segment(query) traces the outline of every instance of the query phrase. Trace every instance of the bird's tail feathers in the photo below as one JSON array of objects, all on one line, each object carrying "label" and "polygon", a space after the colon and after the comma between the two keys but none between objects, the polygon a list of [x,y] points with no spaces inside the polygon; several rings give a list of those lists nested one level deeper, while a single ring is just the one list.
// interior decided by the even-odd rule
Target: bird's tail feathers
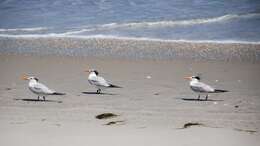
[{"label": "bird's tail feathers", "polygon": [[227,90],[215,89],[215,93],[228,92],[230,91]]},{"label": "bird's tail feathers", "polygon": [[110,84],[109,87],[114,88],[123,88],[121,87],[116,85]]},{"label": "bird's tail feathers", "polygon": [[63,93],[56,92],[52,93],[52,95],[66,95],[66,93]]}]

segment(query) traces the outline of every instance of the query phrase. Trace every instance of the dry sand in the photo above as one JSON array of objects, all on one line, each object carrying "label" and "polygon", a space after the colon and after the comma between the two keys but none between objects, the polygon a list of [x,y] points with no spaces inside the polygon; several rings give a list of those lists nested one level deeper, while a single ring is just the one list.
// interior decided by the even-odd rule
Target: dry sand
[{"label": "dry sand", "polygon": [[[159,146],[174,145],[227,146],[233,145],[240,146],[246,145],[255,146],[260,144],[260,67],[259,63],[200,61],[195,62],[191,61],[173,60],[169,61],[137,60],[102,58],[51,56],[21,55],[8,55],[0,54],[0,145],[11,146],[26,146],[35,145],[39,146],[76,145],[121,145],[154,145]],[[210,95],[208,101],[201,101],[191,100],[197,96],[189,89],[187,81],[182,78],[185,76],[199,73],[203,73],[203,81],[217,87],[232,91],[227,93]],[[27,89],[27,82],[20,79],[23,74],[33,75],[39,78],[41,82],[58,91],[68,93],[64,96],[48,96],[46,102],[33,101],[38,98]],[[106,90],[103,95],[89,94],[96,90],[87,83],[87,74],[83,71],[87,68],[94,68],[100,71],[100,74],[117,85],[123,86],[125,88]],[[117,117],[104,120],[98,120],[94,116],[108,112],[120,115]],[[183,125],[190,122],[204,124],[201,126],[193,126],[182,130]],[[112,121],[124,121],[113,125],[104,125]]]}]

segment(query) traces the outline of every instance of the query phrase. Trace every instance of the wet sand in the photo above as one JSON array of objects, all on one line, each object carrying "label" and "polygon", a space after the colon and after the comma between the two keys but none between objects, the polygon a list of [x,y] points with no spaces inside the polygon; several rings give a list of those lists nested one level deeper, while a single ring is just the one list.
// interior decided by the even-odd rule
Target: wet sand
[{"label": "wet sand", "polygon": [[[258,145],[260,136],[260,67],[259,63],[214,61],[156,60],[141,60],[119,59],[104,57],[72,57],[48,55],[14,55],[0,54],[0,61],[0,136],[0,145],[81,145],[183,145],[228,145]],[[197,95],[190,90],[188,83],[183,77],[201,72],[203,81],[217,88],[225,89],[232,92],[220,94],[213,94],[209,96],[209,101],[195,101]],[[39,78],[41,82],[58,91],[68,93],[64,96],[48,96],[46,102],[34,101],[38,98],[27,89],[28,82],[20,79],[23,74],[33,75]],[[87,68],[94,68],[100,71],[101,76],[115,84],[125,88],[119,89],[108,89],[102,95],[91,94],[96,90],[87,82],[87,74],[83,71]],[[99,120],[94,117],[107,111],[120,116],[104,120]],[[181,128],[187,123],[200,123],[202,126],[192,126],[188,128]],[[104,125],[113,121],[118,123],[111,125]]]},{"label": "wet sand", "polygon": [[44,37],[24,36],[18,36],[16,37],[0,37],[0,52],[5,53],[27,54],[56,55],[62,56],[66,55],[68,56],[105,57],[109,57],[121,59],[143,59],[170,60],[175,59],[202,60],[225,61],[260,62],[260,43],[225,42],[189,41],[158,40],[146,39],[124,38],[119,38],[113,37],[109,38],[95,37],[84,38],[78,37],[66,37],[48,36]]}]

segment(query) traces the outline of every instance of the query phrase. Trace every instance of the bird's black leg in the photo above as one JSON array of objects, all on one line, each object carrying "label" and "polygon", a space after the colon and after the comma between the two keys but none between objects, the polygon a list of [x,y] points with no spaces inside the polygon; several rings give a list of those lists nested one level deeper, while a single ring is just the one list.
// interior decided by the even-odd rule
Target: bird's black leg
[{"label": "bird's black leg", "polygon": [[200,100],[200,95],[199,93],[197,101],[198,100]]},{"label": "bird's black leg", "polygon": [[101,93],[101,89],[98,89],[97,92],[99,95]]},{"label": "bird's black leg", "polygon": [[43,100],[45,101],[45,96],[43,96]]},{"label": "bird's black leg", "polygon": [[206,100],[207,102],[208,98],[208,95],[207,93],[205,101]]},{"label": "bird's black leg", "polygon": [[40,98],[38,95],[38,100],[39,102]]}]

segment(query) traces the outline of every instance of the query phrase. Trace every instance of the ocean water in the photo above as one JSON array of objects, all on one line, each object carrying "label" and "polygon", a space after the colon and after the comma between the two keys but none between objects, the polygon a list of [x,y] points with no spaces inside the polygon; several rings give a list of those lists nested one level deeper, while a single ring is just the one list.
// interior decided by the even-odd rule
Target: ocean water
[{"label": "ocean water", "polygon": [[0,0],[0,37],[84,37],[113,37],[172,40],[203,41],[217,41],[256,42],[260,42],[260,0]]}]

